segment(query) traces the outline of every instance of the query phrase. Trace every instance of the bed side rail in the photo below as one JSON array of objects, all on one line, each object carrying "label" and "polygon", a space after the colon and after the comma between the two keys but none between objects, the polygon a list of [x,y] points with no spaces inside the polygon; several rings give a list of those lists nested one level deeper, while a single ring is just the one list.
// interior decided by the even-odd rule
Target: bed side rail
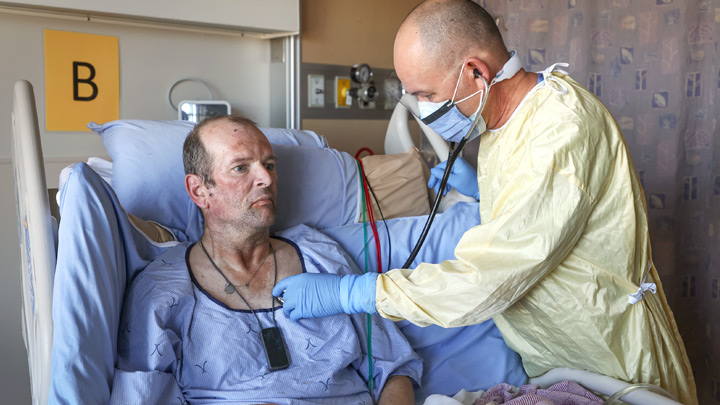
[{"label": "bed side rail", "polygon": [[536,377],[530,379],[530,383],[546,388],[559,382],[567,380],[574,381],[588,389],[610,397],[623,390],[628,390],[621,398],[617,397],[613,399],[621,400],[629,404],[643,405],[643,404],[666,405],[681,405],[675,400],[653,391],[646,389],[633,390],[635,385],[614,378],[583,370],[579,370],[567,368],[555,368],[540,376]]},{"label": "bed side rail", "polygon": [[53,330],[51,309],[53,284],[56,255],[53,227],[50,211],[35,99],[32,85],[27,81],[18,81],[14,87],[14,100],[12,118],[12,158],[15,181],[15,193],[21,254],[23,335],[28,355],[33,404],[47,404],[50,381],[50,364]]}]

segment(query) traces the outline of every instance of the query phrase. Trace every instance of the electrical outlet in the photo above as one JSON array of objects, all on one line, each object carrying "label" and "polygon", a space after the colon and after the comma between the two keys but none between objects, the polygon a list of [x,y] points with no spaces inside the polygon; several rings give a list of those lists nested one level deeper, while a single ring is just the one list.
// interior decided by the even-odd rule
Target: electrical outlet
[{"label": "electrical outlet", "polygon": [[324,75],[310,74],[308,76],[308,107],[313,108],[323,108],[325,105]]}]

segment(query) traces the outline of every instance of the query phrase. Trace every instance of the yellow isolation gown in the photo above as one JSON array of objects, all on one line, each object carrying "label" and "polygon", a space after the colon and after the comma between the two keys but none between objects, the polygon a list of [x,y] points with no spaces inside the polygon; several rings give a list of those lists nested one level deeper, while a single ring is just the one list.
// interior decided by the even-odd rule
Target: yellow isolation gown
[{"label": "yellow isolation gown", "polygon": [[[554,72],[532,90],[503,127],[483,134],[479,147],[478,166],[481,224],[465,233],[455,251],[456,259],[438,264],[422,264],[415,269],[396,269],[380,276],[376,286],[376,308],[381,315],[394,320],[405,319],[419,325],[437,324],[446,327],[469,325],[493,318],[509,346],[520,354],[528,376],[538,376],[555,367],[584,369],[634,383],[649,383],[666,389],[685,404],[697,404],[696,389],[689,360],[651,258],[645,200],[625,140],[612,116],[597,98],[566,75]],[[627,296],[636,292],[647,273],[647,283],[656,283],[658,292],[647,291],[639,302],[630,304]]]}]

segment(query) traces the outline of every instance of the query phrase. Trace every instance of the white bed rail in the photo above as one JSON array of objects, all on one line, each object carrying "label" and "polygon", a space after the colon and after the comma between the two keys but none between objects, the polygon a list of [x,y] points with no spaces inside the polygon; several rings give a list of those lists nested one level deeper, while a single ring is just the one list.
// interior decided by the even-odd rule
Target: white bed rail
[{"label": "white bed rail", "polygon": [[12,117],[13,128],[12,135],[12,159],[14,172],[20,246],[21,250],[23,335],[28,355],[33,404],[47,404],[50,381],[50,364],[53,330],[51,309],[54,272],[56,261],[56,247],[52,219],[50,212],[43,157],[34,95],[32,85],[26,81],[18,81],[14,87],[14,103]]},{"label": "white bed rail", "polygon": [[[634,385],[632,384],[606,376],[588,371],[565,368],[555,368],[540,376],[536,377],[530,379],[530,383],[538,385],[545,388],[562,381],[569,380],[574,381],[588,389],[608,396],[612,396],[616,393]],[[649,390],[642,389],[630,392],[617,399],[632,405],[682,405],[675,400]]]},{"label": "white bed rail", "polygon": [[[411,137],[408,124],[409,114],[408,108],[413,108],[417,113],[417,98],[409,94],[405,94],[398,103],[395,108],[392,115],[387,129],[384,147],[385,149],[385,154],[403,153],[413,146],[416,146]],[[424,135],[428,140],[441,162],[447,160],[449,152],[449,146],[447,142],[433,130],[421,121],[415,117],[416,112],[413,116],[420,127]]]}]

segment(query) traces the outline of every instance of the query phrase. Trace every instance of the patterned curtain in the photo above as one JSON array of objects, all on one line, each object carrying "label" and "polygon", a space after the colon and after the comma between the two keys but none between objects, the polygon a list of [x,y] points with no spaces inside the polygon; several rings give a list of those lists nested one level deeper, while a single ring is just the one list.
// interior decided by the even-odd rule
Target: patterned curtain
[{"label": "patterned curtain", "polygon": [[539,71],[556,62],[568,62],[570,75],[599,97],[609,109],[624,132],[643,186],[647,201],[654,260],[692,363],[701,404],[720,403],[720,144],[717,123],[718,107],[715,103],[720,87],[718,40],[720,36],[720,0],[476,0],[495,17],[509,49],[517,49],[528,71]]}]

